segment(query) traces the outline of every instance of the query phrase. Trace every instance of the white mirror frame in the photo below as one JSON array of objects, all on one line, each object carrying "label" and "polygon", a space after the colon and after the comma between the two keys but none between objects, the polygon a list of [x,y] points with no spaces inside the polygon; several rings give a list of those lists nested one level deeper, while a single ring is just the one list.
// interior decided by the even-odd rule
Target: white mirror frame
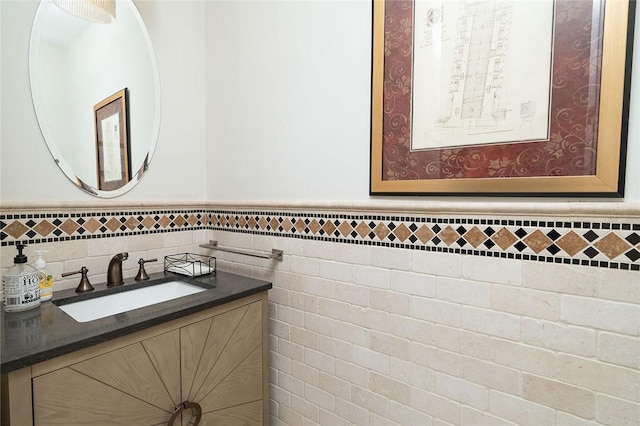
[{"label": "white mirror frame", "polygon": [[[150,139],[147,143],[148,149],[141,162],[131,163],[131,177],[128,183],[114,190],[99,190],[96,185],[87,182],[80,178],[67,159],[61,149],[51,125],[48,121],[43,99],[45,90],[37,75],[41,63],[39,44],[42,36],[40,22],[45,18],[48,7],[56,7],[48,0],[41,0],[35,16],[31,35],[29,55],[29,67],[30,83],[33,103],[40,129],[48,148],[56,163],[73,184],[84,191],[94,196],[102,198],[113,198],[124,194],[132,189],[140,180],[148,168],[152,157],[157,145],[160,127],[161,113],[161,92],[158,68],[151,40],[141,15],[132,0],[117,0],[117,8],[130,7],[133,16],[143,36],[151,64],[150,77],[155,93],[155,101],[152,105],[151,129],[149,129]],[[85,160],[96,165],[96,157]],[[94,144],[93,139],[90,143]]]}]

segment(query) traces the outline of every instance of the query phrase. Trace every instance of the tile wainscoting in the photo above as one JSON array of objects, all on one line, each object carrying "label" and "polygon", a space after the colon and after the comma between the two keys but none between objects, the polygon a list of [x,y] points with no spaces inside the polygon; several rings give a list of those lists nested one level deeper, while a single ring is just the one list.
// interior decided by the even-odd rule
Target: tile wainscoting
[{"label": "tile wainscoting", "polygon": [[[517,426],[593,426],[597,425],[638,426],[640,417],[640,331],[639,214],[633,208],[623,214],[585,214],[589,206],[576,214],[550,209],[528,212],[455,210],[454,212],[332,208],[328,206],[279,206],[254,204],[175,207],[5,209],[0,212],[2,267],[10,267],[17,242],[27,242],[30,257],[35,249],[49,249],[46,258],[53,274],[89,267],[92,282],[102,282],[111,255],[128,250],[130,259],[123,267],[126,277],[135,276],[138,257],[151,258],[187,251],[203,253],[199,245],[211,238],[225,246],[264,250],[274,247],[285,250],[282,262],[217,252],[219,269],[274,282],[269,294],[269,323],[271,424],[275,426],[323,425],[404,426]],[[57,288],[74,288],[78,280],[56,281]],[[162,261],[149,264],[148,272],[162,271]]]}]

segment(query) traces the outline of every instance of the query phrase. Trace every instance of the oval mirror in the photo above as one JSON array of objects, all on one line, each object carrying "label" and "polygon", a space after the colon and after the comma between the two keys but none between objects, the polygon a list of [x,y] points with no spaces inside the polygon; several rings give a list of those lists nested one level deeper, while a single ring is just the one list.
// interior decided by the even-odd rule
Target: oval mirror
[{"label": "oval mirror", "polygon": [[135,186],[147,169],[158,139],[161,111],[161,96],[158,70],[150,38],[140,13],[131,0],[116,0],[115,18],[108,24],[91,22],[71,15],[59,8],[50,0],[42,0],[36,12],[31,35],[29,57],[30,82],[34,107],[40,128],[47,145],[57,164],[69,179],[82,190],[99,197],[110,198],[123,194]]}]

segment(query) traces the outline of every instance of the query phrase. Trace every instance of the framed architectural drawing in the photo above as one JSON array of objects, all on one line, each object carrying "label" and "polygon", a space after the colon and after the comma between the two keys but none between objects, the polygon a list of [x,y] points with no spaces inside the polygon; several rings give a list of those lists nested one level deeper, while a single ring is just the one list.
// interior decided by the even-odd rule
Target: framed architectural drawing
[{"label": "framed architectural drawing", "polygon": [[129,141],[128,98],[128,89],[124,88],[95,105],[94,109],[97,162],[98,190],[113,190],[124,186],[130,179],[131,175]]},{"label": "framed architectural drawing", "polygon": [[373,44],[370,191],[371,195],[474,195],[581,196],[618,197],[623,195],[634,3],[627,0],[541,0],[531,1],[495,0],[373,0]]}]

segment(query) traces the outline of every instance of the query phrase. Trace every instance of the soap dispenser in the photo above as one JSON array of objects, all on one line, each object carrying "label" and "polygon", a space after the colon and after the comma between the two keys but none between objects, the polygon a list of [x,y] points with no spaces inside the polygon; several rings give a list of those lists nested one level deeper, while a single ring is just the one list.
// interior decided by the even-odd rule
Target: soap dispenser
[{"label": "soap dispenser", "polygon": [[19,254],[14,257],[14,266],[5,271],[2,276],[3,292],[3,307],[6,312],[23,311],[40,306],[40,272],[35,268],[27,263],[27,256],[22,253],[25,246],[24,244],[15,244]]},{"label": "soap dispenser", "polygon": [[46,263],[42,255],[48,251],[46,250],[37,250],[35,251],[37,258],[34,264],[35,268],[40,272],[40,297],[41,301],[46,301],[51,299],[53,295],[53,277],[46,268]]}]

